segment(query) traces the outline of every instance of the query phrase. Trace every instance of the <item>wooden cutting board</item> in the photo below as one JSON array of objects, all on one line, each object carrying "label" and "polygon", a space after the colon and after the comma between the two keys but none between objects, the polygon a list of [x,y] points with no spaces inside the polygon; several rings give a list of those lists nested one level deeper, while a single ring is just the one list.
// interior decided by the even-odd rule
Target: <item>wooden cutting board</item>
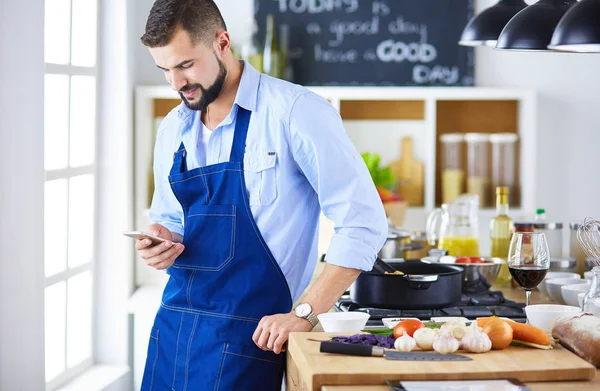
[{"label": "wooden cutting board", "polygon": [[465,362],[433,362],[393,361],[378,357],[360,357],[320,353],[318,342],[307,341],[307,337],[324,341],[335,333],[291,333],[288,345],[288,384],[302,385],[296,389],[311,390],[320,390],[321,385],[370,385],[385,384],[385,380],[419,380],[494,379],[515,378],[523,382],[574,380],[592,380],[596,374],[596,368],[573,353],[559,346],[552,350],[543,350],[510,346],[506,349],[479,354],[466,354],[461,351],[457,353],[471,356],[474,360]]},{"label": "wooden cutting board", "polygon": [[424,164],[414,159],[413,154],[413,140],[411,136],[402,137],[401,144],[401,152],[400,159],[394,161],[390,163],[390,168],[394,176],[398,182],[397,191],[407,201],[410,206],[420,206],[424,205],[424,194],[423,190],[424,184]]}]

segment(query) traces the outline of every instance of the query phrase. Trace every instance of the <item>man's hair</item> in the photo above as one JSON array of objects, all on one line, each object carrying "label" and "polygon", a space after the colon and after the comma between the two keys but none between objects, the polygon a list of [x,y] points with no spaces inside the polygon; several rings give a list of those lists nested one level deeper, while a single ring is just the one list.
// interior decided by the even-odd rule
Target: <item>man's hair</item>
[{"label": "man's hair", "polygon": [[141,38],[142,43],[148,47],[159,47],[166,46],[170,41],[176,29],[181,28],[188,32],[194,45],[200,42],[210,45],[219,31],[227,30],[226,25],[220,12],[213,0],[156,0],[149,14],[147,21],[144,35]]}]

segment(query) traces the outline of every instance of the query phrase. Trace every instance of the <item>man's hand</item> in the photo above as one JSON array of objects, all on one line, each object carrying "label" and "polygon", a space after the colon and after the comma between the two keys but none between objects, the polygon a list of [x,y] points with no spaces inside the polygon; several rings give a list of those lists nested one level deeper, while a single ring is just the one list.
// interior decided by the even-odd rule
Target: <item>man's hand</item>
[{"label": "man's hand", "polygon": [[291,313],[279,314],[263,317],[259,323],[254,333],[252,338],[256,345],[260,348],[267,351],[272,351],[277,354],[283,351],[283,345],[288,339],[290,332],[308,332],[312,331],[312,326],[308,320],[300,318]]},{"label": "man's hand", "polygon": [[147,265],[159,270],[163,270],[171,266],[179,255],[183,252],[184,248],[183,244],[179,243],[173,243],[173,234],[166,228],[159,224],[151,224],[148,231],[153,235],[167,240],[165,242],[153,246],[149,239],[141,239],[136,243],[136,247],[142,259],[146,261]]}]

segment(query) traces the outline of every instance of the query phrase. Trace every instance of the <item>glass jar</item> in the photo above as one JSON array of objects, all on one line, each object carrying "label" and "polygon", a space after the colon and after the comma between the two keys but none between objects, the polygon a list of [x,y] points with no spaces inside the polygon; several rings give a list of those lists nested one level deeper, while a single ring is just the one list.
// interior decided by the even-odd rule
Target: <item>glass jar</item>
[{"label": "glass jar", "polygon": [[577,232],[582,224],[581,222],[571,222],[569,225],[570,229],[569,244],[569,257],[576,259],[576,272],[582,276],[586,270],[586,266],[585,262],[587,257],[582,247],[577,238]]},{"label": "glass jar", "polygon": [[551,258],[562,258],[562,247],[563,237],[562,233],[563,227],[563,223],[558,222],[554,223],[548,222],[537,222],[533,224],[535,232],[541,232],[545,233],[547,240]]},{"label": "glass jar", "polygon": [[442,159],[442,203],[448,203],[453,201],[459,196],[464,193],[465,173],[464,162],[464,134],[452,133],[446,134],[440,136]]},{"label": "glass jar", "polygon": [[590,288],[584,297],[582,303],[581,307],[582,311],[591,313],[596,316],[600,316],[600,266],[595,266],[592,270],[592,280]]},{"label": "glass jar", "polygon": [[491,145],[492,166],[491,183],[492,188],[503,187],[507,187],[510,189],[509,198],[509,204],[515,205],[516,184],[516,169],[517,153],[516,144],[519,137],[513,133],[499,133],[490,135],[489,138]]},{"label": "glass jar", "polygon": [[490,198],[490,175],[489,162],[490,158],[489,149],[489,135],[480,133],[466,133],[465,140],[467,144],[467,169],[468,173],[467,180],[467,194],[475,194],[479,196],[481,207],[488,207],[491,205]]}]

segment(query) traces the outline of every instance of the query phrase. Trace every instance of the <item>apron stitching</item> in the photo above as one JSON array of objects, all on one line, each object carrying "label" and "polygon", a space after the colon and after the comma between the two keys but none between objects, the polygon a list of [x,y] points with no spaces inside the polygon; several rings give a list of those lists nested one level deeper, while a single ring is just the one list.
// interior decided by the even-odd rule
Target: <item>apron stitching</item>
[{"label": "apron stitching", "polygon": [[183,319],[184,315],[182,312],[180,319],[180,324],[177,336],[176,343],[176,351],[174,363],[173,381],[172,386],[172,390],[174,390],[176,378],[176,372],[178,355],[178,351],[180,334],[182,327]]},{"label": "apron stitching", "polygon": [[233,355],[241,357],[248,358],[254,360],[258,360],[276,364],[279,364],[279,362],[265,359],[249,356],[235,353],[229,352],[224,353],[226,354]]},{"label": "apron stitching", "polygon": [[[260,235],[257,231],[256,225],[254,219],[248,206],[249,204],[246,195],[245,191],[242,191],[242,195],[244,199],[244,205],[247,212],[251,221],[251,225],[256,235],[258,241],[265,251],[265,253],[274,266],[276,271],[285,284],[290,294],[290,301],[292,301],[291,297],[291,293],[289,290],[289,286],[285,277],[276,262],[272,257],[270,253],[265,246],[262,241]],[[240,185],[243,190],[245,190],[243,179],[244,175],[240,175]],[[290,306],[294,303],[290,303]]]},{"label": "apron stitching", "polygon": [[235,172],[244,171],[240,169],[229,168],[218,171],[206,173],[203,173],[192,176],[191,177],[176,181],[171,181],[170,184],[182,183],[183,182],[196,178],[200,176],[207,176],[209,175],[221,173],[227,171],[237,171]]},{"label": "apron stitching", "polygon": [[227,343],[226,342],[222,350],[222,354],[220,363],[219,368],[217,381],[215,385],[214,391],[218,391],[218,390],[220,386],[220,382],[222,375],[222,371],[226,353],[229,344]]},{"label": "apron stitching", "polygon": [[201,169],[201,173],[202,173],[201,177],[204,183],[206,190],[206,203],[209,204],[210,200],[210,196],[209,194],[210,190],[207,183],[205,175],[206,175],[203,166]]},{"label": "apron stitching", "polygon": [[156,335],[156,343],[155,341],[156,346],[155,357],[152,369],[152,376],[150,387],[150,391],[153,390],[153,386],[154,382],[155,372],[158,359],[159,348],[158,343],[159,338],[160,330],[157,330]]},{"label": "apron stitching", "polygon": [[191,296],[191,290],[193,278],[194,277],[196,272],[194,271],[192,271],[189,278],[187,291],[186,293],[188,305],[190,310],[192,309]]},{"label": "apron stitching", "polygon": [[192,330],[188,341],[187,352],[185,370],[185,380],[184,384],[183,391],[187,391],[188,377],[189,362],[190,356],[191,344],[192,344],[194,336],[198,322],[198,315],[196,315],[194,319],[194,322]]},{"label": "apron stitching", "polygon": [[170,306],[161,301],[161,306],[167,309],[179,312],[183,312],[195,315],[202,315],[223,318],[255,322],[253,323],[258,323],[261,319],[250,318],[226,314],[214,313],[198,310],[193,309],[189,310],[182,308]]},{"label": "apron stitching", "polygon": [[228,217],[235,217],[235,215],[233,214],[190,214],[192,215],[188,215],[188,219],[189,217],[206,216],[211,216]]}]

